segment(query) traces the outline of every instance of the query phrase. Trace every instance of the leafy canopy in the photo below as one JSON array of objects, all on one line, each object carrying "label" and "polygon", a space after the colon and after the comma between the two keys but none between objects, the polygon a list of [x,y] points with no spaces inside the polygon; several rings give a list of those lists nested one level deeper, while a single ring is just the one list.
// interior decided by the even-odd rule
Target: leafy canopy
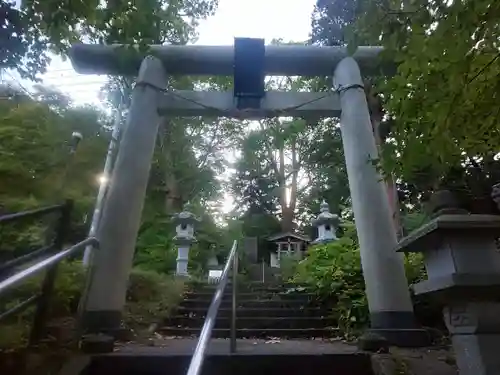
[{"label": "leafy canopy", "polygon": [[396,120],[391,135],[391,141],[386,148],[387,154],[397,154],[397,158],[385,158],[389,168],[404,176],[412,176],[424,167],[430,166],[438,174],[446,172],[452,167],[471,157],[483,156],[497,152],[500,139],[498,128],[500,114],[495,98],[499,89],[500,59],[499,30],[500,3],[489,0],[459,1],[383,1],[367,0],[358,22],[358,26],[362,36],[372,35],[371,41],[375,43],[379,37],[386,50],[386,58],[398,63],[396,74],[382,86],[388,113]]}]

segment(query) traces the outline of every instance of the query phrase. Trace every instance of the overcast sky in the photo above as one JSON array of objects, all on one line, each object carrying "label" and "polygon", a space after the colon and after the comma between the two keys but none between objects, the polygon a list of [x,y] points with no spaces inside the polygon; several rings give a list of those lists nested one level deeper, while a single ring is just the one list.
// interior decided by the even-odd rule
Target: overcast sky
[{"label": "overcast sky", "polygon": [[[219,0],[219,8],[214,16],[200,23],[198,44],[207,45],[224,45],[233,44],[233,37],[248,37],[265,38],[267,43],[273,39],[281,38],[287,41],[304,41],[308,39],[310,31],[310,19],[315,0]],[[54,59],[48,71],[43,78],[45,84],[55,85],[62,91],[69,93],[77,103],[98,103],[98,91],[105,80],[105,76],[92,76],[75,74],[69,61],[64,62],[59,59]]]}]

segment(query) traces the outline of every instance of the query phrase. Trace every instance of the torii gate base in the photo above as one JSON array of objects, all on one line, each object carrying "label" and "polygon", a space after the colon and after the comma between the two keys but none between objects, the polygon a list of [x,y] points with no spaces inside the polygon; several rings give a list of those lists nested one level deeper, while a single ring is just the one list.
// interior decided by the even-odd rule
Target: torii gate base
[{"label": "torii gate base", "polygon": [[[371,127],[370,118],[358,64],[343,48],[300,46],[300,53],[293,54],[295,61],[304,71],[294,71],[290,61],[283,62],[283,75],[291,72],[301,74],[311,66],[316,68],[330,64],[328,71],[315,71],[320,75],[330,75],[337,62],[333,80],[338,91],[331,103],[340,103],[340,108],[331,108],[332,117],[341,110],[341,129],[355,219],[361,251],[362,264],[371,319],[371,332],[379,333],[392,344],[402,346],[422,346],[428,343],[426,331],[418,328],[416,324],[401,255],[395,252],[397,241],[384,184],[381,177],[369,160],[377,158],[377,150]],[[169,70],[186,74],[199,73],[208,54],[200,52],[200,46],[176,46],[176,51],[187,56],[190,48],[195,48],[199,53],[191,56],[189,71],[182,71],[182,61],[173,61],[169,54],[164,61],[148,55],[141,63],[124,134],[122,138],[98,235],[101,250],[96,251],[91,270],[91,276],[83,317],[83,326],[87,333],[113,333],[120,328],[121,315],[125,302],[127,283],[132,262],[155,142],[160,119],[159,108],[174,115],[176,107],[165,108],[165,92]],[[266,73],[279,73],[270,70],[281,57],[288,57],[295,46],[269,46],[265,48],[264,64],[267,68]],[[277,104],[268,101],[268,110],[257,110],[258,115],[273,115],[271,108]],[[79,51],[86,48],[94,52],[98,46],[77,46]],[[357,54],[365,65],[369,56]],[[73,53],[73,63],[78,70],[78,60]],[[231,66],[231,61],[221,61],[222,66]],[[231,59],[231,53],[226,52],[221,54]],[[315,55],[324,60],[311,60]],[[106,60],[100,55],[100,63]],[[219,52],[226,47],[217,47]],[[212,55],[211,64],[216,59]]]}]

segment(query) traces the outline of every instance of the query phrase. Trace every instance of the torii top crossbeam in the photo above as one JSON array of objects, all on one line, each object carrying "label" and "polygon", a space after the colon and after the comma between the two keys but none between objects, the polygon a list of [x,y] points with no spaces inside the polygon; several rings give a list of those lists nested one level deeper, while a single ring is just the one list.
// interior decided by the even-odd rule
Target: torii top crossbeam
[{"label": "torii top crossbeam", "polygon": [[[348,55],[346,47],[335,47],[307,45],[266,45],[264,56],[264,71],[265,75],[286,76],[331,76],[338,62]],[[235,50],[235,46],[161,45],[153,45],[150,50],[151,54],[161,59],[169,75],[218,75],[229,76],[233,75]],[[70,57],[76,72],[87,74],[136,75],[142,61],[139,55],[123,63],[123,45],[98,45],[79,44],[71,46]],[[362,70],[367,73],[380,70],[380,59],[377,58],[382,51],[383,47],[373,46],[360,46],[353,55]]]}]

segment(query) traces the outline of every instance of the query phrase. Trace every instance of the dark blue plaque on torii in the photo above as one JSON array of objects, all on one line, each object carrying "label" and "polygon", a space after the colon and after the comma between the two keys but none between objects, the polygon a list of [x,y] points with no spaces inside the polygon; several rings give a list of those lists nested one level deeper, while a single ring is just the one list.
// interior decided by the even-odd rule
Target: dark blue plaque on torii
[{"label": "dark blue plaque on torii", "polygon": [[265,79],[264,67],[265,59],[265,43],[264,39],[245,38],[235,38],[234,45],[234,69],[233,73],[234,81],[234,95],[237,109],[245,109],[249,108],[256,109],[260,108],[261,99],[264,97],[265,93],[264,79]]}]

